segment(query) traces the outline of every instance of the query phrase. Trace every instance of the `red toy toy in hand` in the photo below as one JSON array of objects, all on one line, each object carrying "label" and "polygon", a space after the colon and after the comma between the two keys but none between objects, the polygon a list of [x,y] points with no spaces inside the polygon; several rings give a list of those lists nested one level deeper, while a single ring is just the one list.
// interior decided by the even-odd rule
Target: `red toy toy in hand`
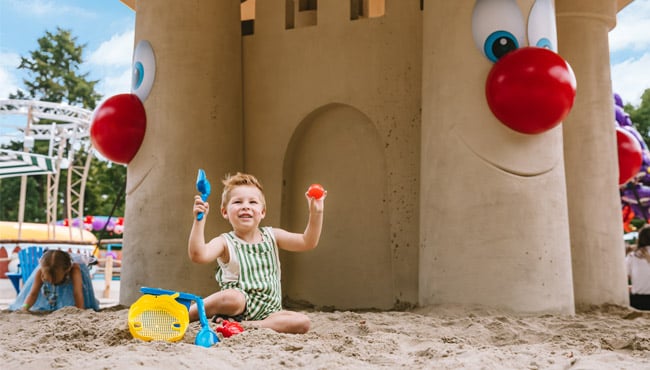
[{"label": "red toy toy in hand", "polygon": [[308,196],[312,197],[315,199],[319,199],[323,196],[324,192],[324,188],[319,184],[313,184],[309,187],[308,192]]}]

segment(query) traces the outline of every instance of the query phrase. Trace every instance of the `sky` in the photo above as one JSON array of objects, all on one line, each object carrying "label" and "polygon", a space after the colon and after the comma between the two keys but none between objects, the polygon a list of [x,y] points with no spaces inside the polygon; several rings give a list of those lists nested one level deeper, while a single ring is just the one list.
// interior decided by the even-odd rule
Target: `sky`
[{"label": "sky", "polygon": [[[71,30],[78,44],[87,44],[83,56],[85,61],[80,72],[88,72],[90,80],[99,80],[96,90],[106,98],[118,93],[129,92],[131,83],[131,61],[133,49],[135,13],[118,0],[0,0],[0,98],[5,98],[22,86],[22,80],[28,76],[17,68],[21,57],[38,48],[36,40],[44,35],[45,31],[56,32],[56,27]],[[638,106],[644,89],[650,88],[650,0],[636,0],[617,14],[617,26],[609,33],[611,70],[613,90],[621,95],[624,102]]]},{"label": "sky", "polygon": [[83,56],[85,62],[81,65],[80,73],[89,73],[89,80],[98,80],[96,90],[106,98],[119,93],[130,92],[131,80],[131,63],[134,40],[135,12],[118,0],[0,0],[0,98],[7,98],[9,94],[22,87],[22,80],[28,76],[17,68],[21,56],[28,57],[30,51],[38,49],[37,39],[44,36],[46,31],[54,33],[58,27],[71,31],[72,35],[77,38],[77,45],[86,44]]}]

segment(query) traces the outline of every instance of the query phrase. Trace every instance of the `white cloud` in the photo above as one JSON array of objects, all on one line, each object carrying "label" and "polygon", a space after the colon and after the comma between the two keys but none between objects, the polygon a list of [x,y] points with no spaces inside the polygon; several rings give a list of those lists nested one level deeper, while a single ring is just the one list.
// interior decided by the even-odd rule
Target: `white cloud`
[{"label": "white cloud", "polygon": [[98,49],[92,52],[88,58],[88,62],[100,66],[115,66],[119,67],[126,66],[130,66],[132,61],[134,38],[134,31],[132,30],[119,34],[113,35],[108,41],[102,42]]},{"label": "white cloud", "polygon": [[636,0],[618,13],[616,26],[609,34],[610,52],[617,52],[625,50],[629,50],[638,51],[647,50],[650,45],[650,21],[647,19],[650,14],[650,0]]},{"label": "white cloud", "polygon": [[106,73],[102,80],[98,84],[97,88],[98,92],[106,98],[118,94],[125,93],[129,93],[130,91],[132,75],[132,71],[130,67],[111,73]]},{"label": "white cloud", "polygon": [[97,86],[97,91],[105,97],[109,97],[116,94],[130,92],[131,80],[131,67],[133,51],[134,35],[134,31],[131,30],[120,34],[115,34],[107,41],[102,42],[96,50],[90,53],[87,62],[95,74],[92,78],[100,80]]},{"label": "white cloud", "polygon": [[8,97],[10,93],[15,93],[20,84],[14,73],[20,62],[20,58],[18,54],[12,53],[0,53],[0,98],[4,99]]},{"label": "white cloud", "polygon": [[612,85],[613,91],[619,93],[623,100],[636,106],[640,105],[642,93],[650,87],[650,39],[650,0],[636,0],[617,14],[617,25],[609,34]]},{"label": "white cloud", "polygon": [[640,57],[628,59],[611,67],[612,85],[613,91],[620,95],[624,102],[629,102],[635,106],[640,105],[641,100],[641,96],[645,90],[650,88],[650,56],[650,52],[647,52]]}]

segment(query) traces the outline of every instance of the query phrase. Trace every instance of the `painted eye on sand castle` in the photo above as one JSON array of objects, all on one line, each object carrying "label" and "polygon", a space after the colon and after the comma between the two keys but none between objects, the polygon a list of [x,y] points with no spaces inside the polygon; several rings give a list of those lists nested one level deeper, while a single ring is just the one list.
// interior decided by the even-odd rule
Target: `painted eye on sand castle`
[{"label": "painted eye on sand castle", "polygon": [[[472,15],[472,34],[477,48],[492,62],[496,62],[506,54],[519,48],[529,46],[535,46],[557,52],[557,30],[555,18],[555,8],[552,0],[536,0],[531,9],[527,22],[527,29],[525,18],[519,6],[515,0],[477,0]],[[526,35],[528,39],[528,44],[524,44]]]},{"label": "painted eye on sand castle", "polygon": [[[513,0],[477,0],[472,15],[472,31],[475,43],[484,56],[494,63],[487,77],[486,86],[486,99],[491,111],[504,125],[517,132],[531,135],[544,133],[559,125],[569,112],[573,104],[576,91],[576,81],[575,76],[568,63],[555,52],[557,43],[554,2],[550,0],[536,0],[530,10],[527,30],[525,19],[517,1]],[[526,30],[531,47],[524,44]]]},{"label": "painted eye on sand castle", "polygon": [[477,0],[474,7],[472,15],[472,33],[475,44],[481,53],[491,61],[495,62],[509,52],[513,51],[522,46],[525,39],[525,34],[526,28],[523,14],[515,0]]},{"label": "painted eye on sand castle", "polygon": [[537,0],[534,4],[530,12],[528,20],[528,38],[530,46],[545,48],[557,53],[557,30],[555,16],[555,9],[553,0]]},{"label": "painted eye on sand castle", "polygon": [[138,96],[143,103],[149,95],[154,83],[156,68],[155,57],[153,49],[150,43],[145,40],[143,40],[138,43],[134,52],[133,62],[132,89],[132,93]]},{"label": "painted eye on sand castle", "polygon": [[509,32],[501,30],[493,33],[486,40],[484,47],[484,52],[490,61],[495,62],[497,61],[506,54],[519,48],[519,44],[516,38]]}]

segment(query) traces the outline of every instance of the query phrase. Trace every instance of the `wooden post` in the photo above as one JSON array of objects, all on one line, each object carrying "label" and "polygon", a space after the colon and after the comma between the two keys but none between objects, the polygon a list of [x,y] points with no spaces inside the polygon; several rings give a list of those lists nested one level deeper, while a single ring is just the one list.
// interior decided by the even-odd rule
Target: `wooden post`
[{"label": "wooden post", "polygon": [[110,291],[112,279],[113,258],[111,254],[108,254],[106,257],[104,273],[105,283],[105,289],[103,294],[103,298],[110,298]]}]

